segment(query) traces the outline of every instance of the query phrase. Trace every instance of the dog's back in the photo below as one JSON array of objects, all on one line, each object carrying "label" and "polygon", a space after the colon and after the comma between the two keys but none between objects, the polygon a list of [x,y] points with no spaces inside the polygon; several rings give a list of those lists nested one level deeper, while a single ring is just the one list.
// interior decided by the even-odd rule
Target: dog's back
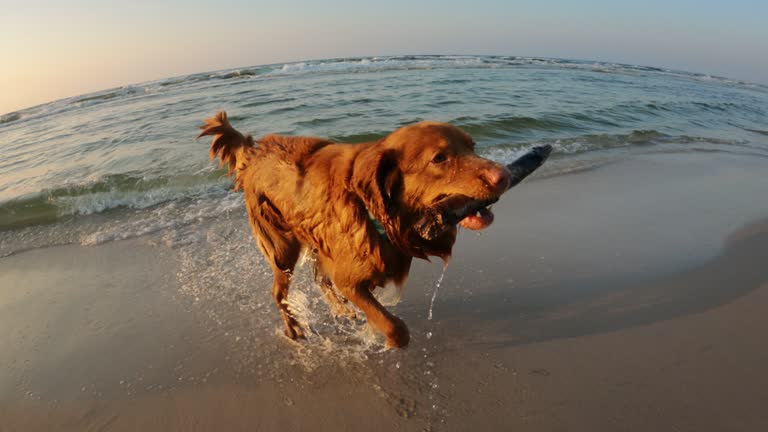
[{"label": "dog's back", "polygon": [[[228,120],[226,113],[222,111],[205,121],[198,138],[205,136],[213,136],[210,152],[210,159],[219,158],[222,166],[228,165],[230,175],[235,174],[235,189],[241,189],[246,178],[263,181],[278,180],[284,185],[286,181],[293,180],[285,178],[286,166],[293,168],[298,176],[303,176],[305,169],[305,163],[309,156],[320,149],[334,143],[324,139],[312,137],[295,137],[276,135],[267,135],[255,142],[251,135],[244,135],[232,127]],[[278,176],[272,175],[276,165],[281,168]]]}]

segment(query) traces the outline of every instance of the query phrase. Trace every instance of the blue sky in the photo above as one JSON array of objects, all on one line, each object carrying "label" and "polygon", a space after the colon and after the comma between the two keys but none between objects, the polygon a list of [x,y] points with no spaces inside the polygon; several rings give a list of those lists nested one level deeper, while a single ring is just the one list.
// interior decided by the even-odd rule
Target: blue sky
[{"label": "blue sky", "polygon": [[0,113],[60,98],[111,87],[182,74],[265,63],[346,56],[404,54],[491,54],[524,55],[610,61],[682,69],[768,84],[768,0],[699,1],[650,0],[630,2],[598,0],[582,1],[546,0],[527,2],[488,0],[401,1],[370,2],[342,0],[319,1],[299,0],[263,1],[226,0],[190,1],[135,0],[116,5],[94,0],[5,0],[0,7],[0,48],[6,57],[0,72]]}]

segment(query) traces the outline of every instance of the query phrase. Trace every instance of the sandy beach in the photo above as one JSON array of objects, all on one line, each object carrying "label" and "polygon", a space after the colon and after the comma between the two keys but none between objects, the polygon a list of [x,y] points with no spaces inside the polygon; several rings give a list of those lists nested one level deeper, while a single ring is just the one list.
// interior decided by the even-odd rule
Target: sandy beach
[{"label": "sandy beach", "polygon": [[299,345],[279,336],[279,318],[269,298],[269,274],[238,281],[236,273],[218,274],[215,267],[228,261],[211,257],[246,250],[248,255],[230,266],[264,266],[239,212],[199,228],[187,238],[205,237],[210,272],[191,272],[188,251],[199,243],[155,234],[93,246],[70,245],[29,250],[0,259],[0,366],[0,431],[255,430],[391,430],[642,431],[768,431],[768,347],[765,343],[768,301],[768,178],[764,158],[706,152],[625,155],[612,163],[565,175],[533,177],[495,205],[496,223],[482,234],[462,232],[430,311],[430,302],[443,269],[440,263],[416,262],[401,302],[392,309],[410,325],[413,343],[404,351],[386,351],[361,324],[331,320],[307,278],[297,277],[296,300],[315,333]]}]

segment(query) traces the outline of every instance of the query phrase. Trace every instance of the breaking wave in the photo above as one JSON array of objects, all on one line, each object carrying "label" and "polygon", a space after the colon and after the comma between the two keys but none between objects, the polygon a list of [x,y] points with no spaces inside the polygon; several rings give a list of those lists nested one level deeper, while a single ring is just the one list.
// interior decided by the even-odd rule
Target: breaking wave
[{"label": "breaking wave", "polygon": [[32,225],[51,223],[65,217],[91,215],[119,208],[146,209],[161,203],[177,200],[225,195],[232,182],[219,171],[212,171],[201,175],[183,175],[171,177],[146,178],[120,174],[106,176],[96,181],[83,184],[70,185],[46,190],[0,203],[0,231]]}]

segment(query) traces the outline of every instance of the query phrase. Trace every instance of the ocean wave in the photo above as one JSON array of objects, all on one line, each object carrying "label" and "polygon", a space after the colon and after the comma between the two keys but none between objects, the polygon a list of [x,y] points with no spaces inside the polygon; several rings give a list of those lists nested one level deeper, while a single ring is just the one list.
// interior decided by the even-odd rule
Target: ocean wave
[{"label": "ocean wave", "polygon": [[214,219],[231,217],[239,221],[245,221],[245,211],[241,194],[222,191],[218,193],[208,193],[193,197],[166,202],[144,209],[114,209],[108,218],[103,215],[90,215],[74,218],[59,219],[56,224],[29,225],[8,231],[0,230],[0,258],[33,249],[70,244],[80,244],[84,246],[92,246],[114,241],[124,240],[164,231],[165,242],[170,245],[185,243],[185,234],[197,231],[185,228],[196,224]]},{"label": "ocean wave", "polygon": [[704,144],[749,147],[748,143],[743,140],[683,135],[670,135],[654,130],[634,130],[625,134],[587,134],[579,136],[554,139],[545,139],[529,142],[505,144],[481,147],[476,149],[479,154],[487,158],[506,164],[511,162],[535,146],[550,144],[553,148],[553,156],[575,155],[603,150],[659,145],[673,145]]},{"label": "ocean wave", "polygon": [[286,102],[290,102],[296,100],[295,98],[291,97],[286,97],[282,98],[270,98],[264,99],[242,104],[242,107],[245,108],[256,107],[266,105],[277,104]]},{"label": "ocean wave", "polygon": [[109,175],[89,183],[72,185],[46,190],[20,197],[0,203],[0,231],[34,225],[52,223],[64,217],[91,215],[119,208],[144,209],[166,202],[198,197],[226,192],[231,185],[231,180],[223,176],[223,171],[209,171],[198,175],[183,175],[172,177],[147,178],[123,174]]},{"label": "ocean wave", "polygon": [[110,102],[148,95],[153,95],[163,91],[169,91],[181,86],[212,80],[226,80],[242,78],[251,78],[273,70],[272,67],[260,67],[243,68],[189,75],[145,82],[139,84],[122,86],[57,100],[0,116],[0,127],[22,120],[28,121],[59,114],[65,112]]},{"label": "ocean wave", "polygon": [[275,65],[273,70],[267,75],[294,74],[320,72],[351,72],[399,69],[481,68],[517,67],[526,66],[578,69],[608,73],[637,72],[652,73],[662,73],[702,79],[705,75],[709,80],[720,80],[736,84],[742,82],[725,78],[646,66],[604,62],[585,61],[553,58],[515,56],[462,56],[440,55],[419,55],[415,56],[392,56],[330,59],[287,63],[280,65]]},{"label": "ocean wave", "polygon": [[250,67],[210,72],[192,74],[184,76],[162,80],[157,82],[158,85],[164,87],[190,83],[194,83],[215,80],[224,80],[248,78],[259,76],[272,71],[272,67],[255,66]]},{"label": "ocean wave", "polygon": [[379,130],[381,131],[376,131],[357,133],[332,135],[328,137],[328,138],[336,142],[343,143],[352,144],[368,142],[375,141],[379,139],[384,137],[392,131],[387,131]]},{"label": "ocean wave", "polygon": [[451,120],[451,124],[459,127],[471,135],[477,138],[487,138],[504,137],[511,133],[519,133],[524,131],[541,130],[577,130],[581,128],[578,124],[565,116],[561,116],[560,119],[549,117],[536,118],[523,116],[502,116],[490,119],[465,116]]},{"label": "ocean wave", "polygon": [[132,97],[158,93],[157,87],[153,85],[139,85],[135,86],[127,86],[100,91],[57,100],[0,116],[0,127],[15,126],[25,123],[97,105],[109,102],[114,102],[126,100]]},{"label": "ocean wave", "polygon": [[768,136],[768,130],[761,130],[757,129],[745,128],[744,130],[754,133],[759,135]]},{"label": "ocean wave", "polygon": [[286,63],[270,72],[271,75],[307,73],[316,72],[350,72],[370,70],[407,69],[427,69],[451,67],[483,67],[488,64],[481,57],[473,56],[392,56],[390,57],[371,57],[335,59]]},{"label": "ocean wave", "polygon": [[[254,67],[196,74],[153,81],[132,85],[123,86],[58,100],[22,111],[30,111],[28,115],[23,116],[26,121],[74,109],[87,107],[113,101],[148,95],[153,95],[163,91],[168,91],[182,85],[212,80],[225,80],[243,78],[250,78],[272,70],[272,68]],[[21,112],[5,114],[0,119],[0,125],[18,120],[21,116]]]},{"label": "ocean wave", "polygon": [[81,245],[92,246],[108,242],[138,237],[165,230],[170,232],[166,242],[183,242],[173,237],[180,234],[179,228],[203,221],[217,218],[234,211],[240,211],[244,214],[239,219],[243,220],[245,211],[241,194],[233,193],[206,193],[188,201],[183,205],[177,205],[176,201],[167,202],[143,212],[139,212],[128,217],[110,220],[82,232],[78,235],[77,240]]},{"label": "ocean wave", "polygon": [[[465,116],[449,119],[450,123],[460,127],[478,140],[518,139],[533,136],[538,132],[550,134],[561,132],[587,132],[611,129],[622,129],[634,126],[644,127],[654,118],[660,119],[663,125],[670,115],[678,115],[682,118],[703,119],[705,114],[720,116],[726,114],[758,117],[759,109],[747,104],[728,102],[669,101],[663,102],[651,102],[639,101],[579,111],[545,113],[537,117],[505,115],[479,117]],[[760,134],[753,130],[748,131]]]},{"label": "ocean wave", "polygon": [[265,70],[272,68],[266,75],[342,72],[356,72],[406,69],[475,68],[525,67],[545,67],[575,69],[604,73],[629,74],[654,74],[695,80],[705,82],[709,81],[727,85],[744,86],[768,90],[766,86],[735,79],[708,74],[656,67],[621,63],[538,57],[518,56],[451,55],[450,55],[408,55],[404,56],[383,56],[329,59],[288,63],[265,66]]},{"label": "ocean wave", "polygon": [[13,122],[18,120],[22,117],[21,113],[17,112],[11,112],[0,116],[0,125]]},{"label": "ocean wave", "polygon": [[70,101],[70,104],[82,104],[86,102],[101,102],[110,100],[122,96],[130,96],[138,93],[138,89],[131,87],[122,87],[115,90],[109,90],[102,92],[89,94],[87,95],[74,98]]}]

